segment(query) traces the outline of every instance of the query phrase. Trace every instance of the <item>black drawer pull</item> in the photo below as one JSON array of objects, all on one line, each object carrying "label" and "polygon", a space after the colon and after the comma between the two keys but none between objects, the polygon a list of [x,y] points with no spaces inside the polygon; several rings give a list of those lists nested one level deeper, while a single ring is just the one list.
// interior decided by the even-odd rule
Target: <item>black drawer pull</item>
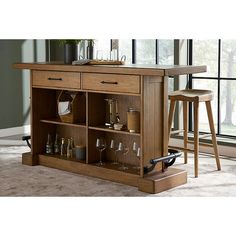
[{"label": "black drawer pull", "polygon": [[48,80],[51,80],[62,81],[62,78],[50,78],[49,76]]},{"label": "black drawer pull", "polygon": [[101,81],[102,84],[118,84],[118,82],[105,81]]}]

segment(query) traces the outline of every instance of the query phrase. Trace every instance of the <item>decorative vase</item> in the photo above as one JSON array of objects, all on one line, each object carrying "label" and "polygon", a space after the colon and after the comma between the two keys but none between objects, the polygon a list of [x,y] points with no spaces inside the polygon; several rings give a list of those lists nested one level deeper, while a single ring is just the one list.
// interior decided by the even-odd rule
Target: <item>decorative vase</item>
[{"label": "decorative vase", "polygon": [[75,44],[65,44],[64,47],[64,63],[67,64],[73,64],[71,63],[75,60],[77,60],[77,45]]}]

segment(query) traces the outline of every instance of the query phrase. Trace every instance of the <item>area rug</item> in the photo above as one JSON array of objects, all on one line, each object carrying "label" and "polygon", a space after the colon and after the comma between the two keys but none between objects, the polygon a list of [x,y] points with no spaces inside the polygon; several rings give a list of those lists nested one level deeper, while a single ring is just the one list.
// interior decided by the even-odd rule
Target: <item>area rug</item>
[{"label": "area rug", "polygon": [[217,172],[214,157],[201,155],[199,159],[199,177],[194,179],[194,172],[193,159],[191,153],[190,155],[188,164],[184,165],[182,158],[178,159],[175,164],[176,167],[187,170],[188,174],[188,183],[184,185],[180,186],[158,194],[149,194],[141,192],[135,187],[133,187],[96,178],[80,175],[41,166],[36,166],[32,167],[21,164],[21,153],[30,151],[27,146],[21,145],[23,146],[0,146],[0,196],[111,196],[130,196],[145,197],[147,196],[158,197],[219,197],[236,196],[236,161],[228,159],[221,159],[222,170]]}]

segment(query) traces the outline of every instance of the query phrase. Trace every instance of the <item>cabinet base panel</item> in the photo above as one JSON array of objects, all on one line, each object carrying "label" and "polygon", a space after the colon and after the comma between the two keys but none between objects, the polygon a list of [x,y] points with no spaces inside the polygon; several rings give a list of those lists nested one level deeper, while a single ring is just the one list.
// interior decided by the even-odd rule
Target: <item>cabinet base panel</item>
[{"label": "cabinet base panel", "polygon": [[38,160],[32,156],[31,152],[26,152],[28,153],[23,153],[22,156],[22,164],[25,165],[33,166],[38,165]]},{"label": "cabinet base panel", "polygon": [[39,155],[39,164],[45,166],[62,170],[75,173],[89,176],[112,181],[115,182],[126,184],[132,186],[138,186],[138,179],[141,177],[138,175],[124,172],[102,167],[99,167],[95,165],[91,164],[86,164],[84,163],[67,160],[44,155]]},{"label": "cabinet base panel", "polygon": [[66,171],[89,176],[107,180],[124,184],[137,187],[139,191],[153,194],[161,192],[178,186],[187,183],[187,173],[186,171],[174,168],[168,168],[168,170],[163,173],[161,172],[155,173],[151,173],[142,178],[138,175],[101,167],[91,164],[86,164],[81,162],[77,162],[53,157],[44,155],[38,155],[38,164],[32,157],[32,153],[24,153],[22,156],[22,164],[31,166],[39,164],[48,167]]},{"label": "cabinet base panel", "polygon": [[147,175],[143,178],[139,178],[138,189],[141,191],[154,194],[156,193],[160,193],[161,192],[184,184],[187,183],[187,172],[184,170],[182,170],[174,168],[167,168],[169,169],[164,172],[154,173]]}]

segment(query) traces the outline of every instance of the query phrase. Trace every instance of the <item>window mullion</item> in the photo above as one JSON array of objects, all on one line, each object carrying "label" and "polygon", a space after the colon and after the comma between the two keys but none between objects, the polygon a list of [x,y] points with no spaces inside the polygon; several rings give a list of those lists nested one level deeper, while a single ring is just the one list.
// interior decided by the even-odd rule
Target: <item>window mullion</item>
[{"label": "window mullion", "polygon": [[[190,38],[188,46],[189,48],[189,55],[188,62],[189,60],[189,65],[192,65],[193,57],[193,40],[191,39]],[[193,118],[192,109],[192,103],[189,103],[189,123],[188,121],[189,125],[189,131],[193,131],[192,128],[193,130],[192,119],[193,121],[192,116]],[[191,73],[189,76],[189,89],[192,89],[193,82],[193,78]]]},{"label": "window mullion", "polygon": [[218,45],[218,94],[217,111],[217,134],[221,134],[221,117],[220,113],[221,115],[220,96],[221,90],[220,86],[220,82],[221,68],[221,41],[219,38]]}]

